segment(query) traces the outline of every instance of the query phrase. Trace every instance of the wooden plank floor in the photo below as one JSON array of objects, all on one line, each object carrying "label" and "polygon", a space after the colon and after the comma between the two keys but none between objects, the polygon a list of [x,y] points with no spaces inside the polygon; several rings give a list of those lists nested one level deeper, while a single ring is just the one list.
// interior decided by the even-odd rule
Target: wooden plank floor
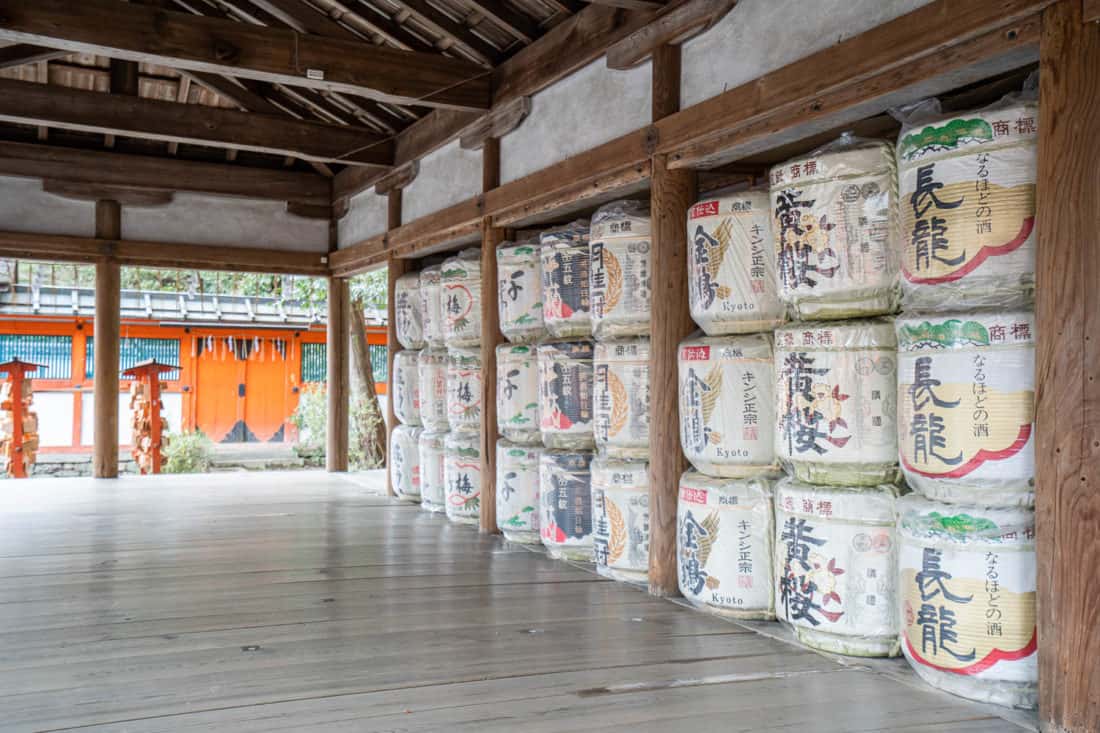
[{"label": "wooden plank floor", "polygon": [[3,482],[0,489],[0,731],[479,731],[780,731],[1020,731],[990,707],[974,705],[886,674],[874,664],[845,664],[620,585],[388,499],[369,495],[361,483],[315,471],[131,478],[114,481],[68,479]]}]

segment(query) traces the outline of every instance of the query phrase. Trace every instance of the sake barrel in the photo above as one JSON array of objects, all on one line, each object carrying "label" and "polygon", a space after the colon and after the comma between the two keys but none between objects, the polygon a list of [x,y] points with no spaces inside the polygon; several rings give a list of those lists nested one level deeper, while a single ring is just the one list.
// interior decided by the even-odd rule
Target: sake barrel
[{"label": "sake barrel", "polygon": [[634,339],[625,341],[595,343],[594,347],[593,368],[593,432],[597,447],[611,457],[626,459],[631,458],[645,460],[649,457],[649,405],[650,399],[649,366],[649,339]]},{"label": "sake barrel", "polygon": [[542,284],[543,319],[547,332],[554,337],[590,336],[591,331],[590,308],[590,269],[589,232],[587,222],[579,221],[566,226],[545,231],[540,236],[540,260]]},{"label": "sake barrel", "polygon": [[513,344],[502,344],[496,348],[497,370],[497,384],[496,395],[498,432],[510,441],[525,444],[538,443],[541,438],[539,430],[538,409],[539,386],[537,364],[537,351],[535,345]]},{"label": "sake barrel", "polygon": [[419,349],[425,346],[419,288],[419,272],[411,272],[399,277],[394,286],[394,308],[395,330],[398,342],[406,349]]},{"label": "sake barrel", "polygon": [[773,619],[775,614],[773,583],[773,481],[761,476],[737,479],[711,477],[689,470],[680,478],[677,513],[677,559],[679,588],[684,598],[697,607],[722,616],[747,619]]},{"label": "sake barrel", "polygon": [[611,339],[648,334],[651,311],[651,255],[650,222],[648,205],[635,201],[616,201],[602,207],[592,216],[590,234],[590,287],[592,334],[596,339]]},{"label": "sake barrel", "polygon": [[446,486],[445,501],[445,512],[448,519],[456,523],[477,525],[479,520],[482,462],[480,452],[480,435],[476,432],[450,432],[445,439],[444,478]]},{"label": "sake barrel", "polygon": [[417,427],[421,424],[420,409],[420,396],[418,368],[420,351],[405,349],[397,352],[394,356],[393,363],[392,394],[394,414],[401,423]]},{"label": "sake barrel", "polygon": [[807,646],[852,656],[897,656],[898,646],[895,509],[898,491],[894,485],[849,488],[813,486],[786,477],[776,488],[776,543],[775,550],[777,617],[791,625],[798,639]]},{"label": "sake barrel", "polygon": [[932,685],[968,699],[1031,709],[1037,702],[1036,566],[1033,511],[1023,508],[987,508],[937,503],[912,495],[899,501],[898,533],[901,545],[899,563],[901,602],[900,622],[903,653],[918,675]]},{"label": "sake barrel", "polygon": [[690,313],[694,321],[710,336],[769,331],[785,322],[786,309],[778,294],[776,278],[776,250],[772,237],[772,218],[770,198],[766,190],[720,194],[702,199],[688,210],[688,285]]},{"label": "sake barrel", "polygon": [[433,347],[444,347],[444,321],[441,296],[441,267],[437,265],[422,269],[419,276],[419,293],[421,317],[424,339],[427,345]]},{"label": "sake barrel", "polygon": [[541,446],[520,445],[501,438],[496,445],[496,506],[497,526],[508,540],[523,544],[540,544],[539,526],[539,459],[543,450]]},{"label": "sake barrel", "polygon": [[422,432],[422,428],[405,425],[398,425],[392,430],[390,448],[390,472],[392,486],[398,498],[410,501],[419,502],[421,498],[421,470],[418,441]]},{"label": "sake barrel", "polygon": [[499,316],[501,333],[512,343],[531,343],[545,336],[546,331],[543,319],[542,285],[539,243],[533,239],[516,243],[506,242],[496,249]]},{"label": "sake barrel", "polygon": [[1031,302],[1035,276],[1035,214],[1038,107],[1034,101],[1017,101],[985,110],[962,113],[902,129],[897,148],[901,205],[903,300],[905,307],[920,310],[955,310],[991,306],[1021,307]]},{"label": "sake barrel", "polygon": [[539,460],[540,496],[540,510],[539,525],[542,542],[551,557],[592,563],[592,521],[590,464],[594,455],[589,451],[545,450]]},{"label": "sake barrel", "polygon": [[775,377],[771,336],[764,334],[694,338],[681,343],[678,351],[679,373],[679,404],[681,443],[686,456],[696,469],[709,475],[725,477],[738,477],[778,471],[773,426],[775,422]]},{"label": "sake barrel", "polygon": [[448,432],[423,430],[420,435],[418,442],[421,476],[421,508],[433,512],[442,512],[445,508],[446,486],[444,467],[445,440]]},{"label": "sake barrel", "polygon": [[906,317],[897,321],[899,417],[897,427],[901,467],[909,485],[927,497],[953,503],[970,503],[989,506],[1031,506],[1034,502],[1034,399],[1035,387],[1034,318],[1030,312],[1006,312]]},{"label": "sake barrel", "polygon": [[449,428],[447,405],[447,350],[439,348],[427,348],[420,351],[417,363],[418,385],[420,400],[420,414],[421,424],[428,430],[447,432]]},{"label": "sake barrel", "polygon": [[585,340],[550,342],[537,346],[537,363],[539,386],[538,409],[542,442],[549,448],[590,448],[594,447],[592,394],[593,380],[593,342]]},{"label": "sake barrel", "polygon": [[776,394],[776,450],[787,472],[808,483],[844,486],[889,484],[897,480],[896,391],[896,341],[891,321],[884,319],[840,323],[806,323],[788,326],[775,332]]},{"label": "sake barrel", "polygon": [[893,146],[880,141],[858,140],[847,136],[826,147],[773,168],[770,177],[779,297],[790,305],[800,320],[849,318],[893,312],[898,300],[898,272],[897,179]]},{"label": "sake barrel", "polygon": [[467,250],[443,262],[441,274],[441,298],[443,314],[443,334],[445,344],[449,347],[466,347],[479,345],[481,337],[481,280],[479,251]]},{"label": "sake barrel", "polygon": [[447,411],[449,426],[452,431],[466,430],[476,432],[480,431],[481,417],[482,378],[480,352],[476,349],[448,348],[447,385]]},{"label": "sake barrel", "polygon": [[649,489],[648,464],[641,461],[624,461],[597,456],[591,462],[593,529],[593,555],[598,574],[620,581],[645,585],[648,581],[649,538]]}]

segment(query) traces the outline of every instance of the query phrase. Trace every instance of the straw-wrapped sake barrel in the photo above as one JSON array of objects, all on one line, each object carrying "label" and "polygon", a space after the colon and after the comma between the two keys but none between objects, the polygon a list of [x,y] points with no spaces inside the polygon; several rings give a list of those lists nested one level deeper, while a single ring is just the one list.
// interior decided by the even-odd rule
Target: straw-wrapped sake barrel
[{"label": "straw-wrapped sake barrel", "polygon": [[443,316],[443,336],[447,347],[469,347],[479,345],[481,337],[481,279],[480,254],[478,250],[466,250],[453,257],[445,260],[441,267],[441,300]]},{"label": "straw-wrapped sake barrel", "polygon": [[419,277],[419,294],[421,318],[424,340],[429,347],[444,347],[444,321],[442,307],[441,266],[435,265],[421,270]]},{"label": "straw-wrapped sake barrel", "polygon": [[969,503],[990,506],[1030,506],[1034,501],[1034,399],[1035,387],[1034,318],[1030,312],[986,312],[948,315],[907,317],[897,320],[899,413],[897,427],[901,468],[910,486],[929,498],[955,503]]},{"label": "straw-wrapped sake barrel", "polygon": [[648,579],[649,541],[649,489],[648,464],[640,461],[624,461],[596,456],[591,463],[593,529],[593,556],[599,574],[616,580],[645,585]]},{"label": "straw-wrapped sake barrel", "polygon": [[421,400],[418,371],[420,350],[400,350],[394,355],[392,385],[393,391],[392,395],[394,414],[401,423],[412,426],[417,426],[421,425],[420,406]]},{"label": "straw-wrapped sake barrel", "polygon": [[648,334],[651,311],[651,243],[648,205],[637,201],[624,200],[611,203],[600,208],[591,218],[590,241],[590,286],[592,333],[595,338],[603,340]]},{"label": "straw-wrapped sake barrel", "polygon": [[963,505],[946,505],[911,495],[899,501],[898,533],[901,545],[899,564],[901,603],[900,621],[903,653],[918,675],[930,684],[968,699],[1030,709],[1037,704],[1038,662],[1036,616],[1036,561],[1034,545],[1034,512],[1023,508],[986,508]]},{"label": "straw-wrapped sake barrel", "polygon": [[589,336],[591,332],[590,307],[590,263],[588,222],[578,221],[565,226],[545,231],[540,236],[540,260],[542,284],[543,319],[547,332],[554,337],[568,337]]},{"label": "straw-wrapped sake barrel", "polygon": [[444,478],[446,484],[445,503],[445,514],[452,522],[478,525],[479,519],[482,463],[480,452],[480,435],[476,432],[450,432],[445,439]]},{"label": "straw-wrapped sake barrel", "polygon": [[897,656],[898,650],[895,508],[898,492],[894,485],[849,488],[813,486],[786,477],[776,488],[776,531],[775,564],[777,617],[792,626],[801,643],[826,651],[855,656]]},{"label": "straw-wrapped sake barrel", "polygon": [[420,296],[420,276],[418,272],[410,272],[398,278],[394,286],[394,306],[395,330],[398,342],[406,349],[419,349],[425,346],[423,330]]},{"label": "straw-wrapped sake barrel", "polygon": [[772,495],[772,481],[764,477],[733,479],[712,477],[689,470],[681,478],[679,485],[677,547],[679,589],[684,597],[695,606],[719,615],[747,619],[772,619],[775,615],[772,548],[774,539]]},{"label": "straw-wrapped sake barrel", "polygon": [[496,396],[498,432],[510,441],[525,444],[538,443],[541,438],[539,430],[538,409],[539,390],[536,347],[532,345],[516,344],[503,344],[496,347],[497,371],[497,383]]},{"label": "straw-wrapped sake barrel", "polygon": [[421,470],[418,441],[422,432],[422,428],[405,425],[397,425],[392,432],[390,450],[390,461],[391,483],[398,498],[416,502],[421,501]]},{"label": "straw-wrapped sake barrel", "polygon": [[542,542],[551,557],[592,563],[593,536],[592,531],[591,482],[590,464],[593,456],[590,451],[565,451],[550,450],[544,451],[539,460],[540,492],[540,510],[539,525]]},{"label": "straw-wrapped sake barrel", "polygon": [[696,469],[709,475],[727,477],[751,476],[764,472],[778,472],[773,425],[775,421],[775,377],[771,336],[764,334],[692,338],[680,344],[678,353],[679,369],[679,407],[681,442],[685,455]]},{"label": "straw-wrapped sake barrel", "polygon": [[543,309],[540,255],[540,244],[535,239],[516,243],[506,242],[496,249],[498,273],[497,277],[500,331],[511,343],[531,343],[545,336],[546,331],[543,319]]},{"label": "straw-wrapped sake barrel", "polygon": [[593,342],[585,340],[553,342],[538,345],[537,361],[539,388],[539,405],[540,433],[546,447],[569,449],[590,448],[594,447],[592,394],[593,382]]},{"label": "straw-wrapped sake barrel", "polygon": [[481,422],[482,377],[480,353],[477,349],[449,348],[446,382],[447,386],[447,410],[449,426],[452,431],[466,430],[475,432],[479,431]]},{"label": "straw-wrapped sake barrel", "polygon": [[779,297],[791,306],[800,320],[849,318],[893,312],[898,301],[898,270],[897,179],[893,146],[885,142],[844,137],[802,158],[792,160],[771,169],[771,192]]},{"label": "straw-wrapped sake barrel", "polygon": [[785,321],[786,307],[778,297],[776,275],[776,251],[772,236],[771,198],[766,189],[714,195],[700,200],[688,212],[688,276],[690,312],[694,321],[710,336],[770,331]]},{"label": "straw-wrapped sake barrel", "polygon": [[988,109],[969,112],[907,127],[900,134],[897,152],[901,201],[902,285],[904,306],[917,310],[950,310],[997,306],[1020,307],[1031,302],[1035,276],[1035,212],[1038,108],[1036,102],[1015,100]]},{"label": "straw-wrapped sake barrel", "polygon": [[508,540],[519,543],[536,545],[540,544],[539,523],[539,459],[543,451],[542,446],[520,445],[501,438],[496,445],[496,506],[497,526]]},{"label": "straw-wrapped sake barrel", "polygon": [[420,416],[421,424],[428,430],[447,432],[449,428],[447,405],[447,350],[439,348],[427,348],[420,351],[417,364]]},{"label": "straw-wrapped sake barrel", "polygon": [[808,483],[842,486],[871,485],[894,482],[898,475],[896,421],[896,341],[891,321],[883,319],[839,323],[808,323],[788,326],[775,332],[776,395],[776,450],[787,472]]},{"label": "straw-wrapped sake barrel", "polygon": [[444,431],[434,431],[424,430],[420,435],[418,442],[421,484],[421,508],[433,512],[442,512],[445,508],[446,484],[444,471],[445,453],[445,440],[448,433]]},{"label": "straw-wrapped sake barrel", "polygon": [[649,456],[649,407],[650,397],[649,366],[650,352],[648,339],[635,339],[624,341],[595,343],[593,362],[593,429],[596,446],[610,457],[647,460]]}]

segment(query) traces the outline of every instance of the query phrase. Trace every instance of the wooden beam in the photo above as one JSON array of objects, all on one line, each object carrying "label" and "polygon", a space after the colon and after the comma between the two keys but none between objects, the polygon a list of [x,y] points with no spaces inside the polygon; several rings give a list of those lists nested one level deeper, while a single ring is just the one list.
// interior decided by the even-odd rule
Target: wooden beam
[{"label": "wooden beam", "polygon": [[666,3],[649,0],[585,0],[585,2],[630,10],[649,11],[654,11],[662,9]]},{"label": "wooden beam", "polygon": [[[396,319],[395,296],[397,280],[409,270],[409,261],[389,256],[387,260],[387,355],[389,386],[387,394],[386,425],[386,448],[387,490],[388,496],[396,496],[391,473],[390,458],[392,446],[392,433],[397,421],[393,405],[394,361],[395,355],[401,348],[396,335]],[[400,226],[402,218],[402,189],[394,189],[389,192],[388,197],[387,229],[391,230]]]},{"label": "wooden beam", "polygon": [[1082,6],[1075,0],[1064,0],[1044,11],[1042,22],[1037,195],[1038,229],[1036,300],[1036,539],[1038,570],[1039,718],[1041,730],[1074,733],[1100,730],[1100,677],[1097,673],[1100,641],[1095,629],[1100,610],[1096,588],[1100,580],[1100,385],[1097,375],[1100,352],[1100,182],[1100,150],[1086,135],[1100,128],[1100,23],[1083,23]]},{"label": "wooden beam", "polygon": [[15,44],[0,49],[0,69],[8,68],[50,60],[68,55],[68,52],[29,44]]},{"label": "wooden beam", "polygon": [[327,256],[323,254],[287,251],[232,245],[201,245],[106,238],[35,234],[0,230],[0,257],[65,262],[95,263],[109,257],[121,265],[138,267],[279,273],[321,276],[328,274]]},{"label": "wooden beam", "polygon": [[541,35],[541,29],[537,23],[525,14],[513,9],[500,0],[468,0],[468,4],[496,25],[515,36],[519,40],[529,44]]},{"label": "wooden beam", "polygon": [[[487,216],[482,221],[481,262],[481,280],[482,284],[480,357],[481,361],[481,396],[482,414],[480,430],[480,448],[482,463],[479,525],[481,533],[499,533],[496,510],[496,453],[497,431],[496,393],[497,377],[496,346],[506,341],[500,329],[498,300],[496,296],[497,270],[496,248],[507,238],[505,230],[494,227]],[[486,192],[500,185],[500,142],[498,138],[488,138],[484,144],[482,162],[482,191]]]},{"label": "wooden beam", "polygon": [[290,29],[264,27],[221,19],[173,12],[110,0],[85,0],[75,5],[67,0],[0,0],[0,38],[67,50],[273,82],[350,93],[391,102],[468,109],[486,109],[489,103],[489,81],[483,68],[473,63],[434,54],[392,49],[359,42],[296,33]]},{"label": "wooden beam", "polygon": [[43,191],[54,195],[76,200],[97,201],[104,199],[113,200],[124,206],[128,205],[146,207],[167,205],[174,200],[173,192],[141,189],[124,186],[118,186],[78,183],[46,179],[41,182]]},{"label": "wooden beam", "polygon": [[1100,0],[1083,0],[1083,22],[1088,23],[1095,22],[1100,20]]},{"label": "wooden beam", "polygon": [[[118,476],[119,430],[119,396],[120,308],[121,287],[119,262],[111,257],[105,257],[96,263],[94,331],[95,342],[93,399],[94,403],[93,448],[93,477],[98,478],[114,478]],[[121,235],[121,207],[116,201],[104,200],[96,203],[95,220],[96,237],[107,240],[118,239]]]},{"label": "wooden beam", "polygon": [[417,176],[419,172],[419,161],[414,161],[392,170],[379,179],[375,186],[374,190],[377,195],[386,195],[394,190],[403,189],[409,185]]},{"label": "wooden beam", "polygon": [[315,174],[212,163],[187,161],[171,158],[133,155],[0,141],[0,174],[81,183],[123,186],[164,191],[178,191],[327,205],[331,202],[331,185],[329,180]]},{"label": "wooden beam", "polygon": [[327,357],[326,426],[326,470],[330,472],[347,472],[349,464],[349,331],[350,309],[348,281],[329,276],[328,284],[326,353]]},{"label": "wooden beam", "polygon": [[724,17],[736,4],[737,0],[687,0],[674,4],[665,6],[651,22],[609,47],[607,54],[608,68],[622,70],[636,67],[652,56],[655,50],[664,44],[678,44],[706,31]]},{"label": "wooden beam", "polygon": [[58,128],[252,151],[275,155],[289,155],[308,160],[356,165],[385,166],[392,164],[393,145],[386,137],[343,126],[264,115],[228,109],[95,92],[52,85],[43,85],[0,78],[0,120],[22,124],[45,125]]},{"label": "wooden beam", "polygon": [[532,104],[530,96],[523,96],[509,101],[495,107],[488,113],[467,129],[460,137],[460,147],[469,150],[481,149],[489,138],[500,138],[517,128],[530,113]]},{"label": "wooden beam", "polygon": [[396,4],[407,9],[416,19],[436,33],[466,49],[483,62],[490,66],[501,58],[501,51],[475,34],[465,25],[450,18],[425,0],[395,0]]}]

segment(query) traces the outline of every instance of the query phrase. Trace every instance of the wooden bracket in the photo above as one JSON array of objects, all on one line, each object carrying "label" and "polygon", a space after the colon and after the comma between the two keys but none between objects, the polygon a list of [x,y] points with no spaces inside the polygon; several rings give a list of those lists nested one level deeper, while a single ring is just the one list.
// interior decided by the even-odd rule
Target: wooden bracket
[{"label": "wooden bracket", "polygon": [[500,138],[517,128],[530,113],[532,104],[530,96],[522,96],[494,108],[472,125],[460,136],[460,148],[468,150],[476,150],[481,149],[488,138]]},{"label": "wooden bracket", "polygon": [[648,59],[657,47],[668,44],[679,44],[706,31],[724,17],[736,4],[737,0],[686,0],[665,7],[651,22],[609,47],[607,54],[607,67],[616,70],[624,70],[636,67]]},{"label": "wooden bracket", "polygon": [[375,193],[379,195],[387,195],[393,191],[402,189],[409,185],[417,177],[419,170],[419,161],[415,160],[396,168],[379,179],[375,185]]},{"label": "wooden bracket", "polygon": [[147,189],[105,184],[85,183],[46,178],[42,182],[42,190],[53,195],[71,199],[84,201],[113,200],[124,206],[149,207],[167,205],[173,201],[174,195],[173,191]]}]

